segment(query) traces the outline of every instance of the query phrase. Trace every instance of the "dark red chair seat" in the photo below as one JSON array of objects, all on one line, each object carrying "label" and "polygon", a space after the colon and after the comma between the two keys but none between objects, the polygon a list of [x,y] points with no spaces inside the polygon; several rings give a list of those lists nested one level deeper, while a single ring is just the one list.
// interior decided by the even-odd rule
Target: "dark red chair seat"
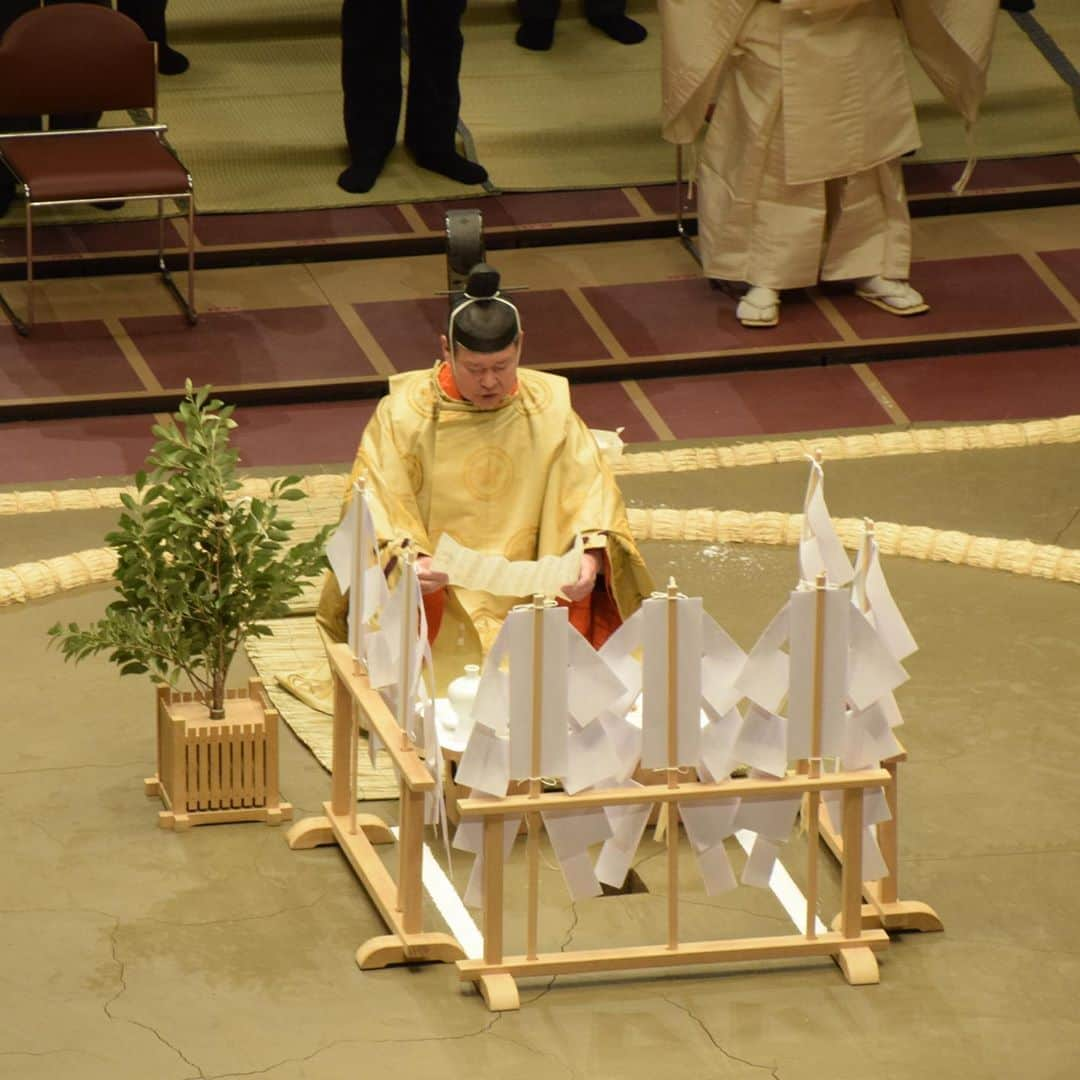
[{"label": "dark red chair seat", "polygon": [[107,198],[120,199],[139,196],[187,194],[189,187],[187,171],[152,132],[118,132],[80,135],[66,133],[18,138],[0,138],[0,149],[17,176],[30,187],[30,199],[35,202]]}]

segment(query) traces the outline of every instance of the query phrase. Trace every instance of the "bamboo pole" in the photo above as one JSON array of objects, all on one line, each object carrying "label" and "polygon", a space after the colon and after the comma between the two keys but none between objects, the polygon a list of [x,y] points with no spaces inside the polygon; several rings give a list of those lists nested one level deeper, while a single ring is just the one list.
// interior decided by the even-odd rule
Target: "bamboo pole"
[{"label": "bamboo pole", "polygon": [[[543,631],[545,603],[542,595],[533,595],[533,610],[531,747],[528,792],[530,799],[539,798],[541,791],[540,777],[542,753],[543,681],[544,664]],[[539,905],[539,853],[541,818],[535,811],[527,814],[527,929],[526,954],[528,959],[535,959],[537,954]]]},{"label": "bamboo pole", "polygon": [[364,674],[362,661],[363,651],[364,592],[363,588],[367,547],[370,542],[364,527],[366,494],[365,480],[362,475],[353,485],[353,497],[357,512],[357,527],[354,533],[351,564],[351,594],[349,598],[349,641],[353,649],[356,674]]},{"label": "bamboo pole", "polygon": [[[823,571],[817,577],[815,585],[815,617],[811,698],[811,743],[808,775],[813,779],[821,778],[822,705],[824,663],[825,606],[827,593],[826,576]],[[807,872],[806,923],[805,936],[812,941],[817,936],[815,923],[818,895],[818,849],[820,796],[819,791],[812,791],[807,795],[808,857]]]},{"label": "bamboo pole", "polygon": [[[348,611],[349,617],[349,630],[348,637],[352,648],[355,674],[360,675],[365,673],[363,662],[364,580],[367,538],[364,527],[365,480],[362,475],[353,485],[353,497],[357,512],[358,526],[355,531],[351,556],[351,581]],[[357,761],[359,745],[359,710],[354,702],[351,712],[352,723],[349,735],[349,794],[350,804],[348,828],[351,835],[355,835],[357,830]]]},{"label": "bamboo pole", "polygon": [[484,821],[483,838],[484,865],[483,876],[483,919],[484,961],[489,964],[500,964],[503,959],[503,847],[504,817],[490,817]]},{"label": "bamboo pole", "polygon": [[400,644],[400,665],[401,676],[397,704],[397,723],[401,733],[401,749],[406,750],[410,748],[409,720],[412,703],[412,687],[411,682],[413,649],[415,645],[413,621],[416,598],[414,592],[415,581],[413,552],[407,548],[403,553],[399,588],[403,589],[403,603]]},{"label": "bamboo pole", "polygon": [[842,798],[842,826],[843,859],[841,871],[841,932],[846,939],[858,938],[862,928],[861,916],[862,866],[862,828],[864,791],[860,789],[844,791]]},{"label": "bamboo pole", "polygon": [[[666,620],[667,628],[667,785],[669,789],[678,787],[678,674],[678,592],[675,580],[671,576],[667,588]],[[668,813],[666,825],[668,906],[668,948],[675,951],[678,947],[679,928],[678,923],[679,884],[678,871],[678,802],[672,801],[667,806]]]},{"label": "bamboo pole", "polygon": [[[400,647],[400,677],[398,686],[396,723],[399,729],[400,747],[403,753],[411,748],[409,733],[409,719],[412,703],[412,659],[414,644],[413,618],[415,603],[414,587],[415,581],[413,553],[407,549],[402,554],[401,575],[398,587],[402,590],[402,608]],[[400,781],[398,856],[399,867],[397,909],[404,913],[408,910],[411,889],[410,860],[411,838],[408,834],[409,830],[412,792],[403,774]]]}]

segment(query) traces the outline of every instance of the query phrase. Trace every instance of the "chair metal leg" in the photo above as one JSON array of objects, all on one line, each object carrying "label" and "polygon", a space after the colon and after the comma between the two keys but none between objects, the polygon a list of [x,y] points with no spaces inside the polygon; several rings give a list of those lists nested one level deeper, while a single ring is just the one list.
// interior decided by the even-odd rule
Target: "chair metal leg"
[{"label": "chair metal leg", "polygon": [[681,242],[700,265],[702,264],[702,259],[697,245],[686,228],[684,216],[684,157],[682,145],[676,145],[676,172],[675,195],[676,205],[675,210],[677,231]]},{"label": "chair metal leg", "polygon": [[26,321],[19,317],[4,296],[0,292],[0,305],[16,330],[22,336],[28,336],[34,320],[33,283],[32,208],[27,200],[25,226],[26,236],[27,280],[27,316]]},{"label": "chair metal leg", "polygon": [[187,297],[182,294],[176,285],[166,263],[164,251],[164,219],[163,200],[158,200],[159,242],[158,251],[158,265],[163,282],[181,309],[188,324],[195,325],[198,319],[194,297],[194,213],[193,194],[188,194],[188,261],[187,272],[188,276]]}]

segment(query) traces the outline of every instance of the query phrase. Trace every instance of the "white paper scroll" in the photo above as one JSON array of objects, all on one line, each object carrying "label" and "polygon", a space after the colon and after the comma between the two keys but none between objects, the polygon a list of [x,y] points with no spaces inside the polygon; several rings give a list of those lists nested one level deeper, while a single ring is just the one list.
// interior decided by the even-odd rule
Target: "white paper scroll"
[{"label": "white paper scroll", "polygon": [[834,585],[845,585],[852,580],[853,572],[849,559],[836,533],[825,502],[823,469],[818,462],[812,461],[804,502],[802,530],[798,550],[798,570],[800,579],[813,583],[820,572],[824,572],[828,583]]},{"label": "white paper scroll", "polygon": [[576,794],[620,773],[621,769],[615,746],[609,736],[602,720],[597,719],[579,729],[571,730],[568,740],[568,761],[566,774],[563,781],[564,787],[568,794]]},{"label": "white paper scroll", "polygon": [[736,743],[744,723],[743,718],[738,709],[733,708],[721,717],[714,718],[701,730],[701,750],[698,768],[701,778],[707,782],[717,782],[727,779],[735,766],[746,761],[736,750]]},{"label": "white paper scroll", "polygon": [[609,712],[601,714],[596,722],[603,726],[614,754],[616,766],[611,775],[614,780],[620,782],[627,780],[635,770],[641,755],[641,729],[629,721],[625,716]]},{"label": "white paper scroll", "polygon": [[[789,601],[790,623],[790,676],[788,706],[788,733],[787,752],[789,759],[840,755],[845,732],[845,705],[848,694],[848,666],[850,614],[855,614],[850,602],[850,593],[847,589],[828,588],[792,592]],[[822,673],[817,692],[820,709],[820,744],[815,754],[810,744],[814,705],[814,668]],[[819,600],[824,607],[820,640],[817,636],[817,615]]]},{"label": "white paper scroll", "polygon": [[575,583],[580,576],[584,542],[580,536],[576,537],[573,547],[562,556],[549,555],[537,561],[509,561],[503,555],[478,552],[462,545],[447,533],[443,533],[438,542],[432,564],[432,570],[447,574],[452,585],[500,596],[527,597],[539,594],[549,597],[559,595],[562,587]]},{"label": "white paper scroll", "polygon": [[736,829],[755,833],[780,846],[787,842],[801,805],[801,797],[795,797],[742,801],[737,812],[735,824]]},{"label": "white paper scroll", "polygon": [[[643,734],[642,765],[647,768],[665,768],[696,763],[699,757],[700,743],[700,710],[702,695],[703,612],[701,599],[681,597],[671,600],[661,595],[643,601]],[[669,760],[668,740],[669,678],[675,688],[675,761]],[[675,671],[669,671],[669,611],[674,614],[676,649]]]},{"label": "white paper scroll", "polygon": [[727,855],[724,843],[725,839],[733,834],[740,803],[737,798],[720,804],[680,805],[680,813],[704,882],[707,896],[716,896],[736,887],[737,883]]},{"label": "white paper scroll", "polygon": [[[649,803],[639,804],[622,804],[604,807],[604,812],[612,829],[612,837],[604,843],[596,863],[595,870],[599,881],[614,888],[621,888],[631,867],[632,860],[647,824],[651,807]],[[640,785],[631,779],[620,785],[610,785],[640,789]]]},{"label": "white paper scroll", "polygon": [[767,888],[775,864],[779,854],[780,846],[759,834],[755,839],[749,856],[740,879],[742,884],[759,888]]},{"label": "white paper scroll", "polygon": [[782,647],[788,639],[789,623],[789,608],[786,603],[763,632],[747,657],[742,669],[736,679],[736,687],[744,695],[767,710],[776,712],[787,693],[789,677],[789,657]]},{"label": "white paper scroll", "polygon": [[888,587],[880,561],[880,551],[875,538],[871,535],[866,537],[859,553],[853,583],[853,601],[858,609],[865,614],[880,636],[893,658],[900,662],[916,651],[918,647]]},{"label": "white paper scroll", "polygon": [[510,778],[509,755],[509,741],[478,720],[474,725],[456,772],[456,780],[459,785],[487,795],[500,797],[506,794]]},{"label": "white paper scroll", "polygon": [[605,660],[577,630],[571,626],[568,628],[569,638],[568,707],[570,715],[578,726],[584,727],[605,711],[615,709],[628,693],[628,688]]},{"label": "white paper scroll", "polygon": [[[474,861],[463,898],[464,903],[470,907],[478,908],[483,906],[483,877],[484,863],[483,840],[483,819],[475,819],[461,822],[455,834],[453,844],[454,848],[475,855]],[[521,815],[503,819],[503,834],[502,857],[505,862],[509,855],[519,830]]]},{"label": "white paper scroll", "polygon": [[732,799],[724,802],[695,804],[680,804],[679,811],[693,849],[698,853],[722,844],[724,840],[735,832],[735,824],[740,806],[740,799]]},{"label": "white paper scroll", "polygon": [[863,709],[886,696],[907,680],[908,676],[905,670],[889,651],[882,638],[863,614],[851,605],[850,612],[850,641],[851,649],[848,694],[853,705],[859,709]]},{"label": "white paper scroll", "polygon": [[[373,519],[362,486],[356,484],[346,513],[327,543],[326,554],[342,594],[349,596],[348,642],[354,657],[363,658],[367,654],[365,628],[370,625],[388,599],[388,590],[378,556],[378,543]],[[362,589],[353,589],[353,582],[358,579],[362,581]]]},{"label": "white paper scroll", "polygon": [[613,831],[602,808],[568,813],[545,811],[541,815],[555,855],[559,863],[570,894],[575,901],[600,895],[602,890],[588,853],[589,847],[606,841],[612,837]]},{"label": "white paper scroll", "polygon": [[641,657],[643,614],[640,609],[625,620],[600,648],[599,654],[627,689],[624,697],[610,711],[622,716],[629,710],[640,694],[642,680]]},{"label": "white paper scroll", "polygon": [[[510,672],[509,687],[510,772],[513,778],[524,779],[542,776],[563,778],[567,770],[569,621],[567,609],[562,607],[544,607],[538,613],[530,606],[510,611],[501,633],[507,634]],[[538,763],[532,760],[534,713],[534,705],[539,701],[540,755]],[[538,617],[541,628],[540,670],[534,673],[534,628]]]},{"label": "white paper scroll", "polygon": [[722,628],[707,613],[703,613],[702,695],[707,705],[718,715],[727,714],[744,695],[736,685],[746,662],[747,655]]},{"label": "white paper scroll", "polygon": [[752,702],[737,735],[734,747],[734,756],[736,760],[777,779],[784,776],[789,758],[787,749],[788,741],[788,720]]},{"label": "white paper scroll", "polygon": [[695,853],[707,896],[717,896],[736,888],[738,884],[729,860],[724,844],[719,844],[711,848]]},{"label": "white paper scroll", "polygon": [[743,884],[763,888],[768,887],[770,878],[781,847],[788,840],[801,804],[801,797],[780,799],[741,801],[735,823],[741,841],[747,832],[755,835],[752,849],[741,878]]},{"label": "white paper scroll", "polygon": [[[867,830],[891,819],[891,814],[883,787],[864,789],[862,804],[862,829]],[[823,792],[822,799],[834,831],[839,834],[842,832],[843,822],[842,814],[843,792],[838,790]]]},{"label": "white paper scroll", "polygon": [[876,702],[865,710],[849,712],[846,733],[840,758],[843,768],[853,770],[876,767],[882,762],[902,753],[902,748],[893,734],[884,702],[891,699],[891,694],[881,701]]}]

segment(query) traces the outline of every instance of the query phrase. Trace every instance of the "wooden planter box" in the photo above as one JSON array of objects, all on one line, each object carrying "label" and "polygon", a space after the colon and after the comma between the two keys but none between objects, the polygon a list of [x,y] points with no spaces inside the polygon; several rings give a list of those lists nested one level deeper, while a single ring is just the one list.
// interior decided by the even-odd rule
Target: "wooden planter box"
[{"label": "wooden planter box", "polygon": [[160,797],[166,809],[159,813],[159,827],[180,830],[198,825],[244,821],[263,821],[273,826],[292,818],[293,807],[280,799],[278,780],[278,714],[269,704],[259,679],[250,679],[247,689],[227,691],[225,720],[211,721],[207,706],[192,693],[178,693],[165,686],[157,688],[157,774],[144,782],[146,795]]}]

